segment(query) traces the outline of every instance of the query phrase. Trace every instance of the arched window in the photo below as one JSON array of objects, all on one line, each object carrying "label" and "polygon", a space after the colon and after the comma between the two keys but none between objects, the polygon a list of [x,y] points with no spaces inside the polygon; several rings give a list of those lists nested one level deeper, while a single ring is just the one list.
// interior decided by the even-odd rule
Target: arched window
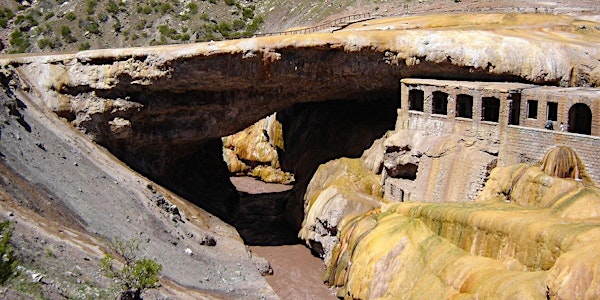
[{"label": "arched window", "polygon": [[413,90],[409,90],[409,110],[422,111],[423,111],[424,103],[424,93],[422,90],[412,89]]},{"label": "arched window", "polygon": [[591,109],[585,104],[581,103],[577,103],[572,106],[569,111],[568,128],[569,133],[570,132],[591,135],[592,115]]},{"label": "arched window", "polygon": [[472,118],[473,110],[473,97],[469,95],[463,94],[459,94],[458,96],[457,94],[456,107],[456,115],[457,117],[468,118]]},{"label": "arched window", "polygon": [[443,92],[437,91],[436,91],[431,94],[433,94],[432,111],[433,114],[438,114],[445,115],[447,114],[448,94]]},{"label": "arched window", "polygon": [[492,97],[483,97],[482,100],[482,120],[485,121],[498,122],[499,118],[500,105],[500,101],[498,98]]}]

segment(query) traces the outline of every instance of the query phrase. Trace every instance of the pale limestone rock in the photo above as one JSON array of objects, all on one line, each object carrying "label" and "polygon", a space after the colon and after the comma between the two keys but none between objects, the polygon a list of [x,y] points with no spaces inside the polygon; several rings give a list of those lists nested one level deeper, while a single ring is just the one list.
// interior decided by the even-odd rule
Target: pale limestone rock
[{"label": "pale limestone rock", "polygon": [[121,134],[126,131],[128,130],[131,125],[130,121],[122,118],[116,117],[113,120],[109,121],[109,123],[111,130],[114,134]]},{"label": "pale limestone rock", "polygon": [[[439,204],[413,202],[409,203],[383,204],[379,208],[362,214],[350,213],[338,223],[337,241],[330,255],[326,253],[328,269],[325,278],[329,284],[340,287],[338,297],[363,299],[404,297],[410,295],[431,299],[463,298],[511,298],[544,299],[548,296],[557,299],[593,299],[598,297],[599,285],[597,268],[600,228],[598,224],[600,191],[585,172],[581,173],[583,181],[546,175],[538,165],[520,165],[494,169],[476,203]],[[335,204],[317,205],[318,198],[305,200],[309,210],[304,224],[314,224],[314,216],[341,218],[327,213]],[[347,206],[344,189],[328,188],[325,196]],[[314,178],[323,186],[327,186],[326,174],[336,174],[333,163],[329,168],[320,168]],[[348,165],[337,162],[338,173]],[[327,225],[328,219],[318,221]]]},{"label": "pale limestone rock", "polygon": [[381,194],[378,176],[369,172],[360,160],[354,160],[343,158],[321,165],[309,184],[305,197],[305,218],[298,236],[306,241],[308,245],[323,256],[327,264],[331,258],[331,252],[336,241],[335,237],[339,229],[339,225],[343,217],[363,213],[378,207],[385,201],[380,198]]}]

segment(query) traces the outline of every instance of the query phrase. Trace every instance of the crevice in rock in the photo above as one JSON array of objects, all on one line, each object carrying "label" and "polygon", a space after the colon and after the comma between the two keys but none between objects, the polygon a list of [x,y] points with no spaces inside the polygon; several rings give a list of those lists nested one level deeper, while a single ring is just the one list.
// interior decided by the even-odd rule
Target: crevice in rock
[{"label": "crevice in rock", "polygon": [[386,168],[386,171],[389,176],[393,178],[398,178],[402,179],[415,180],[417,176],[418,166],[418,165],[411,163],[406,163],[408,164],[403,164],[395,165],[394,167],[390,168]]}]

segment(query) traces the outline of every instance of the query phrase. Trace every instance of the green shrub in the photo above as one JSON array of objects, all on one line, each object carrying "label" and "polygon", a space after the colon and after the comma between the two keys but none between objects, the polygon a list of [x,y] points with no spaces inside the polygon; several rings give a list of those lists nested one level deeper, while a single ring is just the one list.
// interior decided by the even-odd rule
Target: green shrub
[{"label": "green shrub", "polygon": [[242,11],[242,16],[247,19],[253,19],[254,17],[254,10],[253,6],[252,6],[248,8],[244,8]]},{"label": "green shrub", "polygon": [[19,263],[17,259],[14,256],[14,252],[10,243],[10,241],[12,234],[12,228],[8,220],[0,223],[0,258],[0,285],[3,285],[4,283],[15,275],[16,268]]},{"label": "green shrub", "polygon": [[160,25],[158,28],[158,30],[161,34],[162,35],[169,37],[170,37],[178,32],[173,28],[169,27],[169,25]]},{"label": "green shrub", "polygon": [[86,5],[86,12],[89,16],[90,15],[94,14],[96,5],[98,1],[96,0],[87,0]]},{"label": "green shrub", "polygon": [[146,26],[147,23],[145,19],[140,19],[137,24],[133,27],[137,30],[143,30]]},{"label": "green shrub", "polygon": [[9,42],[12,48],[11,48],[10,52],[13,53],[21,53],[26,52],[26,50],[30,47],[30,43],[27,38],[18,28],[11,33]]},{"label": "green shrub", "polygon": [[8,8],[3,8],[1,9],[0,10],[0,17],[6,17],[8,19],[12,19],[14,17],[14,13]]},{"label": "green shrub", "polygon": [[146,14],[148,15],[152,13],[152,7],[150,6],[146,6],[142,9],[142,13]]},{"label": "green shrub", "polygon": [[72,21],[76,19],[77,17],[77,16],[73,11],[69,11],[66,15],[65,13],[65,18],[68,20]]},{"label": "green shrub", "polygon": [[69,27],[65,25],[64,25],[60,27],[60,32],[61,36],[65,37],[71,34],[71,31]]},{"label": "green shrub", "polygon": [[225,3],[230,6],[234,6],[236,3],[236,1],[234,0],[224,0]]},{"label": "green shrub", "polygon": [[166,14],[168,12],[172,11],[173,9],[170,3],[162,3],[159,7],[159,12],[160,10],[161,14]]},{"label": "green shrub", "polygon": [[117,14],[119,12],[119,8],[117,4],[114,0],[109,0],[107,4],[107,9],[106,7],[107,12],[111,13],[112,14]]},{"label": "green shrub", "polygon": [[104,13],[101,13],[97,15],[99,22],[105,23],[104,22],[108,21],[109,17],[108,15]]},{"label": "green shrub", "polygon": [[51,48],[52,44],[51,40],[47,38],[40,38],[42,39],[38,40],[37,44],[40,49],[49,48]]},{"label": "green shrub", "polygon": [[188,7],[190,11],[190,14],[194,15],[198,13],[198,9],[199,9],[197,4],[193,2],[191,3],[190,4],[189,2]]},{"label": "green shrub", "polygon": [[222,33],[231,31],[233,27],[231,23],[226,21],[222,21],[217,24],[218,31]]},{"label": "green shrub", "polygon": [[78,50],[81,51],[85,50],[89,50],[91,46],[90,45],[88,42],[84,42],[80,44]]},{"label": "green shrub", "polygon": [[116,22],[112,25],[114,26],[112,26],[116,33],[117,32],[121,32],[122,25],[121,24],[117,19]]},{"label": "green shrub", "polygon": [[233,21],[233,29],[237,31],[245,28],[246,24],[243,20],[237,19]]},{"label": "green shrub", "polygon": [[32,27],[36,26],[39,24],[38,22],[30,12],[29,14],[25,15],[18,15],[15,20],[14,23],[18,25],[22,28],[28,29]]},{"label": "green shrub", "polygon": [[69,27],[65,25],[64,25],[60,27],[60,33],[64,41],[68,43],[72,43],[77,41],[76,38],[71,35],[71,31]]},{"label": "green shrub", "polygon": [[247,36],[251,36],[255,34],[253,33],[256,33],[260,27],[260,26],[264,21],[263,17],[261,16],[257,16],[248,26],[244,35]]},{"label": "green shrub", "polygon": [[44,20],[47,20],[51,18],[55,15],[53,12],[48,12],[48,13],[44,15]]},{"label": "green shrub", "polygon": [[209,3],[214,4],[218,3],[217,2],[217,0],[209,0]]},{"label": "green shrub", "polygon": [[116,280],[121,287],[120,295],[119,299],[141,299],[142,292],[148,289],[157,288],[160,286],[158,278],[159,273],[162,269],[162,266],[153,260],[146,258],[138,258],[137,253],[139,250],[139,241],[134,239],[127,241],[122,241],[116,238],[111,244],[111,249],[124,259],[125,263],[123,267],[120,271],[113,268],[114,259],[111,254],[107,254],[100,260],[100,267],[106,277]]},{"label": "green shrub", "polygon": [[84,20],[80,20],[79,25],[80,28],[93,34],[99,34],[100,32],[98,23],[92,18],[91,17],[87,17],[85,21]]}]

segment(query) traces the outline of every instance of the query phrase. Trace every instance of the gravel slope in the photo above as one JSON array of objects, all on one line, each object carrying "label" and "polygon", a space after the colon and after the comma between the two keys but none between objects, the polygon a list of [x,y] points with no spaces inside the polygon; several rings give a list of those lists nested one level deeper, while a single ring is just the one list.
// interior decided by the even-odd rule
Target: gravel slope
[{"label": "gravel slope", "polygon": [[[23,266],[43,275],[45,280],[31,283],[31,289],[50,299],[91,295],[94,299],[96,291],[105,291],[108,283],[98,272],[98,261],[106,250],[106,241],[117,237],[124,240],[137,239],[141,241],[141,256],[151,257],[163,265],[163,289],[147,295],[147,299],[169,297],[194,299],[199,298],[273,299],[277,297],[260,274],[235,229],[216,218],[190,205],[131,170],[64,122],[48,115],[24,94],[16,96],[0,88],[1,119],[0,160],[0,196],[0,216],[12,221],[15,227],[14,242]],[[14,285],[3,292],[11,298],[31,298],[30,291],[24,292]],[[192,255],[186,254],[186,247],[192,251]],[[176,212],[171,205],[177,205]]]}]

